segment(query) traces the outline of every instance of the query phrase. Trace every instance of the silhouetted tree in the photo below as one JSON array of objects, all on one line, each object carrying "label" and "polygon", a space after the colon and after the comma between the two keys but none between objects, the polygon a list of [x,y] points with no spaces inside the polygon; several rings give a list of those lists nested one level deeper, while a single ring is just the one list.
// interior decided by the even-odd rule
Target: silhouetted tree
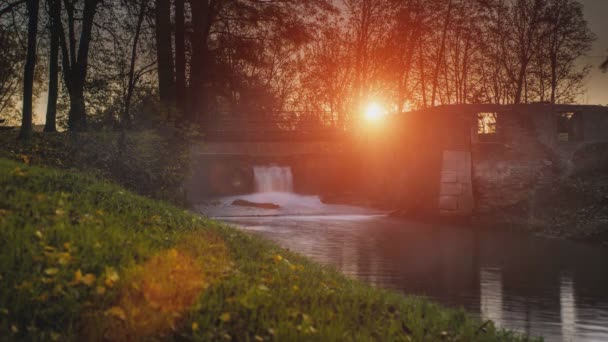
[{"label": "silhouetted tree", "polygon": [[39,6],[39,0],[27,0],[28,25],[27,52],[24,74],[23,109],[22,122],[20,132],[18,138],[21,140],[30,140],[32,133],[32,120],[33,116],[32,109],[33,93],[34,75],[36,63],[37,38]]},{"label": "silhouetted tree", "polygon": [[[156,43],[158,67],[159,96],[163,107],[163,111],[172,112],[175,107],[175,89],[174,66],[171,31],[171,11],[170,0],[156,0],[156,6],[155,10],[156,18]],[[192,6],[196,3],[201,1],[193,1]]]},{"label": "silhouetted tree", "polygon": [[57,103],[59,87],[59,81],[58,77],[59,73],[59,66],[58,62],[59,56],[59,41],[61,32],[59,20],[61,17],[61,0],[47,0],[50,13],[50,24],[49,28],[50,32],[50,45],[48,85],[48,96],[46,116],[46,120],[44,130],[46,132],[56,132]]},{"label": "silhouetted tree", "polygon": [[[64,83],[68,91],[70,106],[68,117],[68,126],[70,130],[77,131],[86,130],[87,122],[87,116],[84,92],[88,69],[90,44],[92,37],[92,29],[98,5],[102,0],[83,0],[82,17],[77,17],[76,8],[79,4],[79,0],[65,0],[64,2],[67,15],[67,22],[68,36],[66,37],[64,28],[60,18],[53,18],[59,23],[60,35],[60,45],[62,53],[62,62]],[[80,39],[76,39],[76,25],[80,26]]]},{"label": "silhouetted tree", "polygon": [[175,0],[175,50],[176,98],[176,104],[181,116],[185,115],[186,106],[185,102],[186,100],[186,59],[185,15],[184,0]]}]

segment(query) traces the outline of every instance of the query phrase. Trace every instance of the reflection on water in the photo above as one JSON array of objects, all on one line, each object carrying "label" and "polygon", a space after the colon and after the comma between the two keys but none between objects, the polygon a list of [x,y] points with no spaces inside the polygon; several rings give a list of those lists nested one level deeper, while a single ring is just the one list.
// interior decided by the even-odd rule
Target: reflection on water
[{"label": "reflection on water", "polygon": [[[315,215],[294,216],[286,212],[287,216],[265,217],[236,217],[223,219],[275,241],[285,247],[328,265],[332,265],[344,273],[375,285],[394,289],[410,294],[425,295],[445,305],[464,308],[483,319],[491,319],[501,326],[517,330],[532,336],[543,336],[549,341],[608,341],[608,250],[602,248],[566,241],[538,238],[523,234],[406,222],[379,216],[341,216],[334,212],[329,215]],[[217,214],[208,208],[204,211],[211,215]]]}]

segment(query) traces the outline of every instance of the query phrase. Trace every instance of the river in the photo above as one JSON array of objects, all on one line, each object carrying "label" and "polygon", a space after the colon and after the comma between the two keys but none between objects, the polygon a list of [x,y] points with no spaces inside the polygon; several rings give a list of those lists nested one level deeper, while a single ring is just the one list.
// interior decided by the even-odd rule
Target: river
[{"label": "river", "polygon": [[[391,218],[381,213],[362,208],[322,204],[317,196],[304,196],[286,192],[263,192],[250,195],[222,198],[209,205],[200,206],[199,211],[274,241],[282,246],[375,286],[393,289],[408,294],[422,295],[448,307],[462,308],[483,320],[490,319],[502,327],[516,330],[530,336],[542,336],[548,341],[608,341],[608,249],[583,243],[538,237],[527,234],[489,229],[422,223]],[[229,205],[236,198],[259,202],[271,202],[281,205],[281,209],[269,210],[236,207]]]}]

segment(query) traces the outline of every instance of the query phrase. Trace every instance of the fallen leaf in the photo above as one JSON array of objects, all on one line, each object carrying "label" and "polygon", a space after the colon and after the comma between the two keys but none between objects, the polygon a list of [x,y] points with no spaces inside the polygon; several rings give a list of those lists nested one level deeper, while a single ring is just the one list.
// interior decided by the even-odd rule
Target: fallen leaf
[{"label": "fallen leaf", "polygon": [[231,320],[231,316],[230,313],[224,312],[226,313],[221,314],[220,316],[220,320],[223,322],[229,322]]},{"label": "fallen leaf", "polygon": [[88,273],[82,277],[82,283],[88,286],[90,286],[94,284],[96,280],[96,278],[94,274]]},{"label": "fallen leaf", "polygon": [[107,287],[112,288],[114,285],[120,278],[117,272],[111,267],[106,267],[105,271],[106,275],[104,283]]},{"label": "fallen leaf", "polygon": [[126,319],[126,314],[124,310],[121,308],[116,306],[107,310],[104,314],[107,316],[111,316],[119,319],[123,321],[127,320]]},{"label": "fallen leaf", "polygon": [[45,270],[44,273],[50,276],[56,275],[59,271],[59,269],[57,268],[49,268]]}]

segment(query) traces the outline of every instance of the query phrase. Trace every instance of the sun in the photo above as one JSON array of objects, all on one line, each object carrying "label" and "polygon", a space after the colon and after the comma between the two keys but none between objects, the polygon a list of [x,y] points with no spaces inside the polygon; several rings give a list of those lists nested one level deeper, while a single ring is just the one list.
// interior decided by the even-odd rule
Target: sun
[{"label": "sun", "polygon": [[365,109],[364,115],[366,120],[369,121],[375,122],[379,121],[384,118],[385,115],[387,114],[385,109],[379,104],[375,102],[371,102],[373,103],[369,103]]}]

